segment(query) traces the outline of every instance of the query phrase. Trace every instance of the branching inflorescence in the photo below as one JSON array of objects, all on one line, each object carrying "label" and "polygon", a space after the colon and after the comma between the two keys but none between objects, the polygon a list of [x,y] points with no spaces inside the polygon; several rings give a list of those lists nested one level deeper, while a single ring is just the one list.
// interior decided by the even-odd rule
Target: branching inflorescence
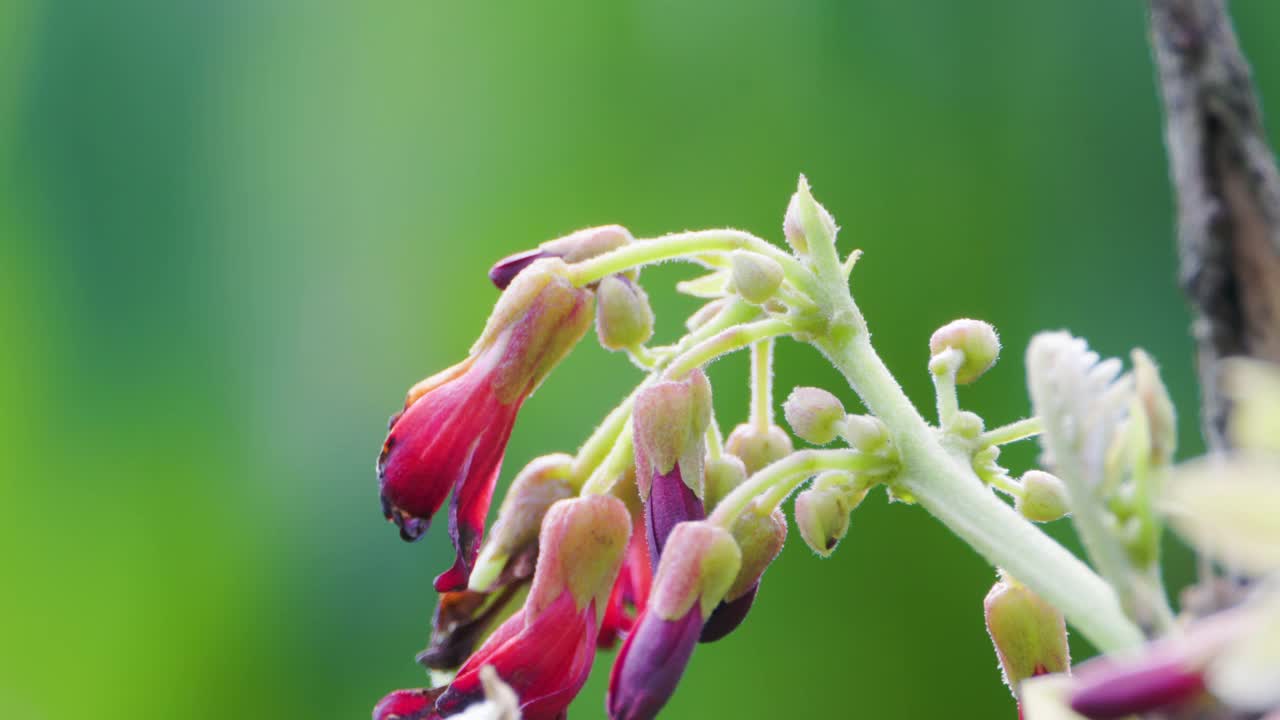
[{"label": "branching inflorescence", "polygon": [[[996,361],[1001,346],[991,325],[958,319],[932,335],[928,368],[937,390],[936,422],[932,423],[910,402],[872,347],[868,326],[848,288],[859,251],[837,254],[835,223],[802,179],[782,222],[788,251],[742,231],[708,230],[638,240],[618,225],[587,229],[502,260],[489,275],[504,292],[468,359],[414,386],[391,425],[377,466],[384,512],[408,541],[420,538],[451,492],[448,523],[457,559],[434,583],[439,595],[430,645],[418,658],[431,671],[434,688],[396,691],[374,709],[378,720],[452,716],[560,718],[585,682],[597,649],[620,645],[610,678],[606,709],[613,719],[653,718],[671,696],[698,642],[715,642],[740,626],[760,592],[762,577],[787,538],[783,502],[812,479],[795,499],[793,516],[804,542],[824,558],[834,551],[847,530],[850,514],[875,486],[884,485],[892,499],[921,505],[1000,570],[1001,577],[986,601],[987,623],[1011,689],[1033,675],[1068,671],[1065,622],[1106,653],[1130,651],[1174,622],[1159,579],[1156,489],[1172,455],[1172,410],[1152,362],[1136,353],[1134,373],[1122,375],[1117,361],[1102,361],[1065,333],[1038,335],[1027,354],[1034,416],[988,430],[982,418],[959,407],[957,385],[973,382]],[[647,374],[574,453],[537,458],[517,474],[486,539],[484,526],[506,443],[521,403],[587,333],[593,320],[601,344],[626,355]],[[786,422],[797,437],[824,448],[798,449],[773,417],[773,343],[784,336],[814,346],[841,372],[870,414],[849,415],[833,391],[798,387],[783,404]],[[651,346],[654,318],[640,280],[641,267],[672,260],[691,261],[710,271],[678,288],[708,302],[687,321],[688,334],[669,346]],[[751,352],[751,415],[723,438],[704,367],[739,349]],[[1035,468],[1015,478],[997,463],[1001,445],[1042,434],[1049,473]],[[1099,575],[1035,526],[1071,513]]]}]

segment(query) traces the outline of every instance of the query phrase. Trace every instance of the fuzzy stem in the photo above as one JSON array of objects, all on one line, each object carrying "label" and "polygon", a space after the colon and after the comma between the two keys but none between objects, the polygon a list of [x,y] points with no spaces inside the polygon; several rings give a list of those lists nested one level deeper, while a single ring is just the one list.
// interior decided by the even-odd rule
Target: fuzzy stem
[{"label": "fuzzy stem", "polygon": [[885,459],[863,454],[851,449],[823,450],[808,449],[796,452],[761,469],[733,490],[718,503],[708,521],[727,529],[731,527],[738,517],[758,496],[780,490],[780,500],[810,477],[824,470],[842,470],[852,472],[874,468],[883,464]]},{"label": "fuzzy stem", "polygon": [[819,337],[815,343],[844,376],[869,409],[886,425],[902,460],[903,472],[898,481],[921,505],[994,565],[1002,567],[1063,612],[1067,619],[1098,648],[1110,653],[1139,645],[1143,639],[1141,632],[1126,616],[1113,590],[1082,562],[991,493],[963,458],[954,457],[940,444],[934,429],[928,426],[873,349],[867,333],[857,333],[848,338]]},{"label": "fuzzy stem", "polygon": [[774,341],[770,338],[751,345],[751,404],[750,411],[752,423],[761,434],[766,433],[773,424],[772,391],[773,369],[773,353]]},{"label": "fuzzy stem", "polygon": [[740,230],[720,229],[677,233],[635,242],[571,266],[570,279],[577,286],[584,286],[610,275],[634,268],[681,258],[691,259],[700,254],[711,252],[726,252],[742,249],[759,253],[779,262],[789,280],[801,287],[810,287],[814,278],[792,256],[760,238]]},{"label": "fuzzy stem", "polygon": [[1033,416],[1007,424],[983,433],[978,440],[979,447],[987,447],[1007,444],[1039,435],[1043,432],[1043,423],[1041,419]]},{"label": "fuzzy stem", "polygon": [[673,360],[664,373],[666,377],[680,377],[694,369],[706,364],[720,356],[749,346],[759,341],[793,332],[796,328],[790,319],[774,317],[728,328],[692,347]]},{"label": "fuzzy stem", "polygon": [[954,348],[949,348],[936,355],[930,362],[930,372],[935,389],[937,413],[939,426],[946,429],[951,427],[956,416],[959,412],[959,406],[956,385],[956,377],[959,368],[964,361],[964,353]]}]

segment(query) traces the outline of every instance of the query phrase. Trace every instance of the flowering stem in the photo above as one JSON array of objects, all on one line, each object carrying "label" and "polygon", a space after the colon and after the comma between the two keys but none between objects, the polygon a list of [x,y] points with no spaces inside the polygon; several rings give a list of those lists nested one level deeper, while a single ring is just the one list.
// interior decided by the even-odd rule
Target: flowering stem
[{"label": "flowering stem", "polygon": [[767,256],[781,265],[787,278],[800,287],[809,287],[813,281],[812,275],[791,256],[763,239],[739,230],[722,229],[676,233],[646,240],[641,240],[570,266],[570,280],[579,287],[595,282],[607,276],[641,266],[682,258],[690,258],[707,252],[727,252],[735,250],[749,250]]},{"label": "flowering stem", "polygon": [[[995,566],[1002,567],[1063,612],[1067,619],[1096,646],[1108,653],[1141,644],[1142,633],[1126,616],[1113,590],[1081,561],[1034,526],[988,490],[972,469],[968,458],[953,456],[940,444],[936,433],[923,419],[873,349],[867,332],[815,338],[815,344],[844,376],[869,409],[887,426],[903,465],[898,481],[920,504]],[[852,305],[852,299],[845,295],[842,302]]]},{"label": "flowering stem", "polygon": [[[723,498],[716,506],[708,520],[724,528],[731,528],[735,521],[754,499],[767,493],[771,497],[777,494],[779,502],[810,477],[824,470],[843,470],[851,472],[875,468],[883,464],[884,459],[860,453],[850,449],[822,450],[809,449],[796,452],[761,469]],[[771,512],[776,502],[765,509],[764,504],[758,509],[762,512]]]},{"label": "flowering stem", "polygon": [[774,341],[771,337],[751,345],[751,406],[750,411],[752,422],[759,432],[766,433],[773,423],[772,392],[772,384],[773,376],[772,365]]},{"label": "flowering stem", "polygon": [[793,332],[796,328],[789,318],[773,317],[728,328],[690,348],[672,361],[664,373],[668,377],[679,377],[698,367],[703,366],[724,354],[745,348],[759,341]]},{"label": "flowering stem", "polygon": [[959,410],[959,406],[956,388],[956,378],[957,372],[964,359],[963,353],[955,348],[949,348],[936,355],[930,362],[931,375],[935,388],[937,412],[940,428],[950,428]]},{"label": "flowering stem", "polygon": [[978,440],[979,447],[987,447],[1007,444],[1038,435],[1043,432],[1043,423],[1041,419],[1035,416],[1019,420],[983,433]]},{"label": "flowering stem", "polygon": [[[583,444],[576,455],[573,466],[572,479],[583,485],[590,484],[589,477],[598,483],[613,478],[596,478],[597,471],[604,466],[609,455],[618,453],[619,439],[625,433],[629,434],[628,428],[635,397],[641,388],[657,380],[661,375],[662,368],[682,352],[729,327],[756,317],[761,311],[745,302],[736,302],[727,306],[715,317],[683,338],[666,354],[654,361],[654,370],[622,403],[609,413],[601,424]],[[628,442],[627,453],[631,449]]]}]

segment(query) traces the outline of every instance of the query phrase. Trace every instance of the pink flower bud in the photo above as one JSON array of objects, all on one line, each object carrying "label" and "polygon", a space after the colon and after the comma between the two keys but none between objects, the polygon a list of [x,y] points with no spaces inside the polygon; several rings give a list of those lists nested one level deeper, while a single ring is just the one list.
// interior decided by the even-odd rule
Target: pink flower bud
[{"label": "pink flower bud", "polygon": [[384,514],[398,525],[405,541],[420,538],[449,493],[453,493],[448,526],[458,555],[453,567],[436,579],[436,589],[442,592],[464,588],[480,544],[485,519],[509,435],[521,403],[584,335],[591,321],[592,292],[574,287],[564,276],[564,264],[557,260],[542,260],[523,272],[499,300],[479,341],[465,361],[416,385],[409,393],[403,412],[394,418],[377,464]]},{"label": "pink flower bud", "polygon": [[793,432],[799,437],[816,445],[824,445],[831,442],[838,436],[846,414],[844,407],[838,398],[830,392],[816,387],[795,387],[784,404],[784,415]]},{"label": "pink flower bud", "polygon": [[659,382],[643,389],[637,396],[633,418],[637,489],[644,502],[651,561],[656,563],[660,557],[668,535],[677,524],[689,520],[700,520],[706,516],[703,503],[704,477],[705,432],[710,422],[711,404],[711,389],[704,373],[698,368],[679,380]]},{"label": "pink flower bud", "polygon": [[790,436],[781,428],[775,425],[763,430],[750,423],[744,423],[737,426],[730,434],[726,441],[725,451],[742,459],[749,476],[768,465],[789,455],[794,449]]},{"label": "pink flower bud", "polygon": [[930,339],[930,354],[934,356],[949,348],[957,349],[963,353],[964,359],[956,375],[956,383],[961,384],[971,383],[988,370],[997,360],[1000,350],[1000,343],[995,330],[989,323],[971,319],[960,319],[951,322],[935,331]]}]

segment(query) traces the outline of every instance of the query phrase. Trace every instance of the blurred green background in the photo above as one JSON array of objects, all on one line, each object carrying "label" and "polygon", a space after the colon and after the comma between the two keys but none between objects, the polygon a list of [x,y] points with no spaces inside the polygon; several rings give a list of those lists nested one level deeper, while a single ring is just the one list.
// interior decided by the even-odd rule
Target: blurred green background
[{"label": "blurred green background", "polygon": [[[461,358],[497,295],[483,275],[493,259],[585,225],[619,222],[646,236],[684,228],[735,226],[777,239],[787,198],[802,171],[842,225],[841,247],[866,249],[853,281],[882,353],[915,399],[930,403],[925,344],[931,329],[959,315],[990,319],[1004,334],[1005,360],[961,399],[996,423],[1027,413],[1021,351],[1035,330],[1068,327],[1110,355],[1140,344],[1160,358],[1181,412],[1182,456],[1200,451],[1187,313],[1175,284],[1172,217],[1158,107],[1140,2],[570,2],[562,3],[70,2],[0,2],[0,563],[0,718],[363,718],[386,690],[425,683],[412,655],[424,645],[433,600],[428,581],[450,558],[439,526],[423,544],[404,545],[380,516],[373,465],[389,416],[413,381]],[[849,536],[833,559],[820,562],[793,536],[743,630],[697,653],[667,717],[1013,717],[980,616],[993,571],[917,507],[889,506],[879,493],[856,512]],[[534,455],[572,448],[639,376],[623,359],[586,342],[526,406],[511,443],[503,482]],[[1266,98],[1280,97],[1280,5],[1237,1],[1236,20]],[[779,349],[779,396],[801,383],[843,387],[810,349],[790,343]],[[691,304],[668,290],[687,268],[646,272],[663,340],[674,338]],[[713,368],[722,423],[746,410],[745,360],[732,357]],[[602,658],[573,715],[599,718],[610,657]],[[1178,587],[1191,576],[1186,556],[1176,549],[1168,577]],[[1016,471],[1035,461],[1030,443],[1005,455]]]}]

